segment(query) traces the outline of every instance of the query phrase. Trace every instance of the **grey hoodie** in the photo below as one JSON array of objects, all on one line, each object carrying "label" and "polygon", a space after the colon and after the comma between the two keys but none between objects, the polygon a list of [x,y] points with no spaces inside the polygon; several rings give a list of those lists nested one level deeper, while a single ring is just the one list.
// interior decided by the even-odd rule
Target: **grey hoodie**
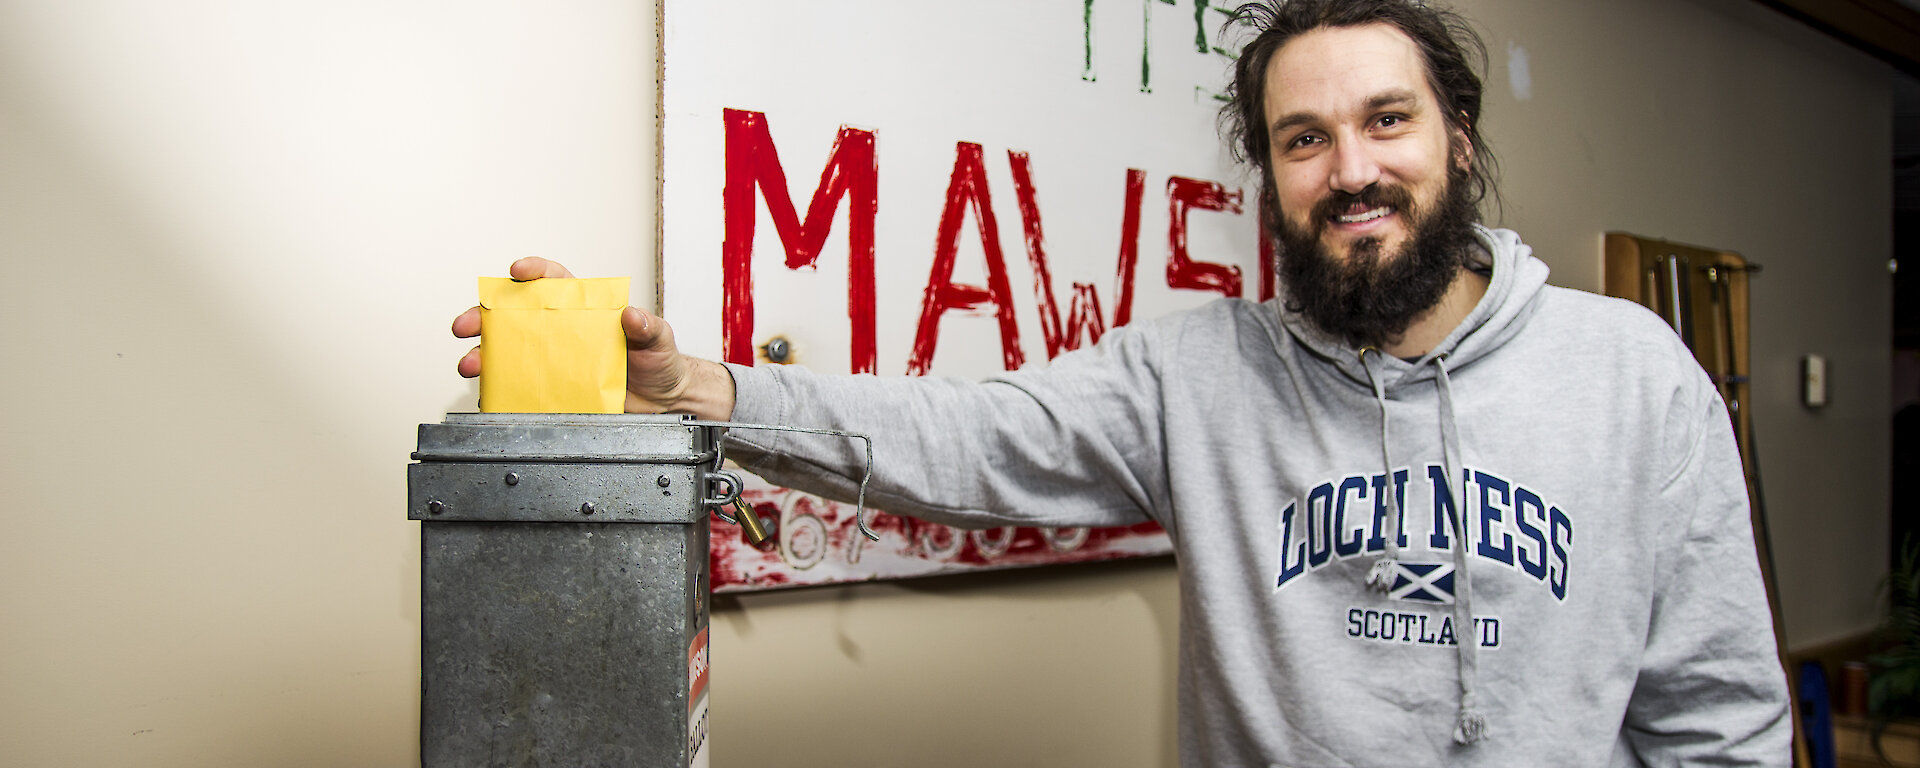
[{"label": "grey hoodie", "polygon": [[[1788,765],[1790,729],[1786,693],[1751,537],[1744,480],[1724,405],[1687,350],[1650,312],[1630,303],[1545,285],[1548,270],[1511,231],[1480,229],[1491,285],[1476,309],[1431,355],[1412,361],[1357,351],[1317,331],[1279,304],[1228,300],[1110,332],[1093,348],[1060,356],[1043,370],[1015,372],[981,383],[945,379],[818,376],[793,367],[730,367],[737,385],[736,421],[854,429],[874,435],[874,506],[957,526],[1109,526],[1156,520],[1170,533],[1181,577],[1180,752],[1183,766],[1417,766]],[[850,499],[865,455],[847,441],[777,432],[734,432],[728,454],[773,482]]]}]

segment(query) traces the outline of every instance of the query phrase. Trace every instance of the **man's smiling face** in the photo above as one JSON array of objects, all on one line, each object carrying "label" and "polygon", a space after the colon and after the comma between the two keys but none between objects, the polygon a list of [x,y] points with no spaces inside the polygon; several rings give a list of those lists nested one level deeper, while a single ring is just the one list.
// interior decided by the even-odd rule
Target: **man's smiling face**
[{"label": "man's smiling face", "polygon": [[1283,226],[1294,239],[1315,239],[1325,252],[1355,268],[1354,259],[1375,260],[1401,253],[1425,219],[1440,209],[1452,169],[1466,169],[1469,147],[1450,140],[1450,127],[1425,75],[1425,64],[1412,39],[1388,24],[1325,28],[1304,33],[1281,48],[1269,63],[1264,100],[1271,146],[1270,166]]},{"label": "man's smiling face", "polygon": [[1460,274],[1475,240],[1472,225],[1478,218],[1470,191],[1471,144],[1447,121],[1425,75],[1425,63],[1410,37],[1385,23],[1311,30],[1286,43],[1270,61],[1264,103],[1269,122],[1271,188],[1277,199],[1278,270],[1289,306],[1318,328],[1355,346],[1394,346],[1412,324],[1438,304]]}]

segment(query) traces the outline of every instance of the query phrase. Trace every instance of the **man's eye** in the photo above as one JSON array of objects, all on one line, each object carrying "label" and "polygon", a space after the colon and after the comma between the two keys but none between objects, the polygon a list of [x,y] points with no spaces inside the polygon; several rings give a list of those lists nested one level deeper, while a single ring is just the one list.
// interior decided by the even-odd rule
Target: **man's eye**
[{"label": "man's eye", "polygon": [[1381,127],[1385,128],[1389,128],[1393,127],[1401,122],[1401,118],[1393,115],[1388,115],[1380,118],[1377,124]]},{"label": "man's eye", "polygon": [[1300,136],[1292,140],[1288,145],[1289,149],[1298,148],[1302,148],[1320,141],[1319,137],[1310,134]]}]

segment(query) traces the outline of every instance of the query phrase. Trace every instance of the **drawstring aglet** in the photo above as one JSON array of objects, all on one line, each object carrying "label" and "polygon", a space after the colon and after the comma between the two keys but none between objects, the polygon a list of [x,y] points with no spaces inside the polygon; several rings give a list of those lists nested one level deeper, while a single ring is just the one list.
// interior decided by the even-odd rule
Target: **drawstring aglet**
[{"label": "drawstring aglet", "polygon": [[1389,556],[1382,556],[1373,563],[1366,577],[1366,585],[1375,591],[1385,593],[1391,588],[1394,578],[1394,571],[1395,559]]},{"label": "drawstring aglet", "polygon": [[1484,739],[1486,735],[1486,721],[1485,716],[1476,711],[1468,709],[1461,709],[1453,737],[1455,742],[1462,745],[1471,745]]}]

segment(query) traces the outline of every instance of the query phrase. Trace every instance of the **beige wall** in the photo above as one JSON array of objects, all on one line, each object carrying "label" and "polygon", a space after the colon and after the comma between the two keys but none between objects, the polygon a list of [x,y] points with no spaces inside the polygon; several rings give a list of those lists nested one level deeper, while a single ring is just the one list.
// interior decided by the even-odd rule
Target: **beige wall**
[{"label": "beige wall", "polygon": [[[1615,230],[1738,252],[1765,268],[1752,282],[1752,411],[1790,645],[1800,647],[1865,629],[1875,621],[1874,583],[1885,569],[1889,489],[1892,210],[1890,69],[1753,3],[1737,0],[1541,3],[1530,0],[1483,0],[1470,7],[1487,25],[1492,67],[1488,128],[1505,164],[1506,223],[1523,234],[1564,286],[1600,290],[1598,245],[1604,232]],[[1799,362],[1807,354],[1825,355],[1833,371],[1831,404],[1818,412],[1800,407]],[[1518,99],[1509,81],[1515,50],[1526,52],[1532,98]]]},{"label": "beige wall", "polygon": [[[583,273],[652,277],[652,11],[632,1],[308,3],[231,0],[0,0],[0,249],[12,286],[0,304],[5,535],[0,540],[0,747],[8,763],[51,766],[406,765],[415,760],[418,538],[403,514],[403,468],[416,424],[471,405],[474,390],[450,371],[464,345],[444,335],[445,322],[473,299],[472,279],[523,255],[561,256]],[[1506,223],[1521,230],[1569,287],[1598,288],[1599,235],[1611,228],[1740,251],[1767,267],[1755,284],[1755,404],[1792,641],[1801,646],[1870,625],[1886,512],[1890,111],[1883,67],[1743,0],[1477,0],[1464,6],[1485,25],[1493,55],[1487,127],[1506,165]],[[1173,641],[1178,601],[1170,563],[1155,561],[757,595],[716,601],[714,741],[719,765],[1168,765],[1173,759]],[[1809,352],[1833,361],[1834,404],[1815,414],[1796,406],[1795,363]],[[1531,95],[1520,99],[1509,75],[1523,50]]]}]

